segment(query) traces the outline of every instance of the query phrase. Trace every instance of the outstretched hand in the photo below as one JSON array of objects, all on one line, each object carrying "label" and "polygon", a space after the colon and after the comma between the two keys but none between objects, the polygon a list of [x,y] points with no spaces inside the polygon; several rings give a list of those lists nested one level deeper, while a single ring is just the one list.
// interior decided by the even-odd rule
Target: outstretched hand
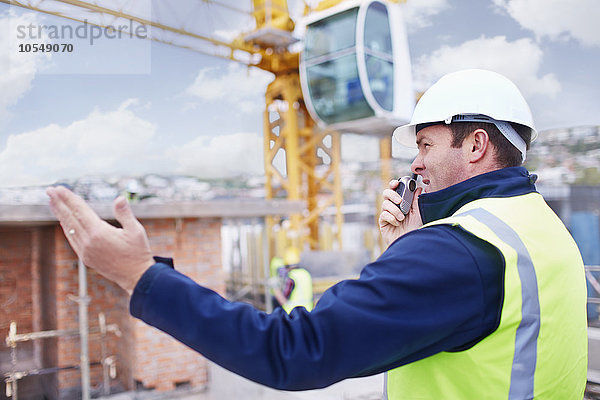
[{"label": "outstretched hand", "polygon": [[154,262],[145,229],[133,214],[126,199],[120,195],[114,202],[114,214],[117,221],[121,224],[122,228],[117,228],[100,219],[83,199],[62,186],[48,188],[46,192],[50,198],[50,207],[60,223],[67,239],[75,252],[86,266],[91,267],[110,280],[116,283],[131,294],[141,276]]},{"label": "outstretched hand", "polygon": [[409,213],[405,216],[396,204],[400,204],[402,200],[401,196],[395,191],[399,183],[396,179],[389,182],[389,188],[384,190],[383,195],[382,211],[379,217],[379,224],[380,232],[387,247],[399,237],[422,226],[423,224],[418,205],[418,199],[423,190],[421,187],[417,188],[413,200]]}]

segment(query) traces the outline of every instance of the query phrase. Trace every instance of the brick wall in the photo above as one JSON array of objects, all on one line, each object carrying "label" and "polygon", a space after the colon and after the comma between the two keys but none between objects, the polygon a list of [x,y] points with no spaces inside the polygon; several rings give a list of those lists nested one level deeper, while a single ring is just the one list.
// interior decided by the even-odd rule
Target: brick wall
[{"label": "brick wall", "polygon": [[15,230],[3,229],[0,233],[0,329],[4,337],[8,332],[10,321],[16,321],[18,331],[27,332],[33,329],[32,273],[31,268],[32,249],[31,231],[26,229]]},{"label": "brick wall", "polygon": [[[78,329],[78,306],[74,299],[78,294],[78,276],[77,259],[59,227],[50,227],[18,228],[0,228],[0,340],[5,338],[11,320],[17,320],[19,333],[41,330],[62,329]],[[90,299],[88,314],[90,329],[98,328],[98,313],[104,312],[108,324],[117,324],[122,334],[119,338],[109,333],[105,342],[107,353],[118,357],[118,378],[110,382],[114,389],[154,388],[159,391],[170,390],[182,385],[200,388],[207,384],[207,362],[203,357],[161,332],[131,317],[128,310],[129,298],[123,290],[88,268],[87,273],[88,295]],[[224,293],[224,277],[221,267],[220,218],[198,218],[180,219],[166,218],[141,221],[147,230],[155,254],[174,258],[178,270],[218,292]],[[27,344],[19,344],[20,356],[30,355],[31,363],[39,367],[67,367],[79,365],[79,336],[43,340]],[[78,368],[34,378],[37,390],[49,399],[62,399],[79,398],[81,377]],[[91,363],[100,361],[102,356],[102,341],[99,335],[90,334],[89,341],[90,359]],[[102,366],[91,366],[92,393],[102,393]],[[10,353],[1,346],[0,361],[10,361]]]},{"label": "brick wall", "polygon": [[[221,219],[195,219],[148,220],[142,221],[148,232],[152,249],[157,255],[174,258],[177,269],[198,282],[220,293],[224,293],[224,278],[221,265],[220,231]],[[163,333],[136,320],[134,327],[136,364],[133,373],[134,379],[138,386],[160,390],[172,390],[178,385],[190,385],[194,387],[200,387],[207,384],[207,364],[204,358]]]},{"label": "brick wall", "polygon": [[[17,325],[17,333],[30,332],[34,326],[34,306],[32,292],[33,283],[32,266],[32,233],[30,229],[11,229],[1,228],[0,233],[0,362],[0,371],[7,372],[12,370],[11,351],[5,344],[4,338],[8,335],[10,323],[14,321]],[[35,358],[33,343],[20,344],[17,349],[17,370],[33,368],[37,366]],[[30,379],[21,381],[21,394],[26,395],[35,390],[35,382]],[[0,384],[0,398],[4,398],[5,388],[3,378]]]}]

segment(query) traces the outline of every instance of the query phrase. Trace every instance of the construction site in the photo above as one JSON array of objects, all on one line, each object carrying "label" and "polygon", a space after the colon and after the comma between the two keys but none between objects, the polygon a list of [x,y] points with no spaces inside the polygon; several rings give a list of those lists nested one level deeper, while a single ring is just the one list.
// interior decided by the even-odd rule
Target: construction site
[{"label": "construction site", "polygon": [[[241,7],[238,2],[202,1],[250,16],[254,25],[228,41],[181,25],[166,23],[159,13],[141,17],[118,2],[62,0],[43,1],[0,0],[13,7],[101,27],[118,26],[127,35],[142,27],[151,27],[150,40],[273,73],[262,107],[264,172],[256,198],[205,198],[165,197],[167,179],[150,177],[102,186],[110,195],[94,197],[91,186],[72,181],[65,185],[83,197],[101,218],[116,226],[111,199],[125,192],[133,212],[145,228],[154,254],[175,259],[177,270],[229,300],[249,303],[270,314],[273,310],[270,262],[290,248],[300,249],[300,264],[311,273],[315,303],[330,286],[345,279],[357,279],[363,266],[376,259],[386,249],[376,224],[381,202],[380,190],[359,204],[349,204],[342,182],[360,179],[342,170],[341,142],[343,134],[364,135],[377,142],[379,152],[375,177],[369,175],[364,186],[382,188],[401,171],[408,171],[413,155],[392,157],[392,130],[409,120],[418,97],[411,78],[411,62],[401,0],[326,0],[303,3],[301,21],[291,19],[287,0],[255,0]],[[129,295],[117,285],[84,265],[75,253],[47,202],[40,186],[34,201],[0,202],[0,354],[0,399],[22,400],[111,398],[116,400],[137,399],[383,399],[383,375],[344,381],[319,391],[286,392],[269,389],[236,376],[176,340],[130,315]],[[540,182],[537,189],[570,231],[584,258],[588,289],[588,386],[585,399],[600,399],[600,186],[548,179]],[[551,130],[532,150],[527,165],[544,166],[549,157],[576,160],[575,154],[558,154],[566,141],[594,147],[600,142],[600,125]],[[301,23],[302,35],[296,33]]]}]

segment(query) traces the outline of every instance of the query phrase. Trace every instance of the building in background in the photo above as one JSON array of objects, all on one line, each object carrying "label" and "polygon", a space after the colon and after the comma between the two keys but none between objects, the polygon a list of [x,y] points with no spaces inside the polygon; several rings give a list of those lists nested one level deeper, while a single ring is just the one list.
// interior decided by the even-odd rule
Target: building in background
[{"label": "building in background", "polygon": [[[19,399],[81,399],[80,347],[78,302],[79,278],[78,261],[47,205],[0,205],[0,330],[2,339],[8,336],[11,323],[17,334],[52,331],[59,336],[16,343],[16,348],[0,346],[0,370],[3,376],[0,398],[5,398],[5,379],[13,372],[23,372],[25,376],[17,381]],[[115,361],[116,375],[108,381],[112,391],[154,389],[158,391],[167,391],[179,388],[203,388],[208,384],[207,363],[202,356],[164,334],[129,315],[129,296],[121,289],[92,270],[84,268],[87,278],[90,384],[93,395],[103,394],[106,378],[101,361],[110,356]],[[278,201],[223,202],[219,201],[133,204],[133,210],[147,230],[152,248],[157,255],[176,259],[176,268],[186,275],[221,294],[225,293],[225,276],[222,268],[221,229],[223,218],[262,218],[266,215],[288,215],[291,211],[298,212],[302,205]],[[106,202],[93,206],[101,217],[111,219],[113,206]],[[107,324],[116,328],[102,336],[98,317],[102,312]]]}]

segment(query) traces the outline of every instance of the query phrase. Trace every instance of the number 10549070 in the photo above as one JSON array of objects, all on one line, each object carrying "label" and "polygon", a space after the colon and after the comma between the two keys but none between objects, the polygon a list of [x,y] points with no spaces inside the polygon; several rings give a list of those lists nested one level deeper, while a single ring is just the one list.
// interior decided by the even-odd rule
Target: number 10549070
[{"label": "number 10549070", "polygon": [[73,44],[67,43],[57,44],[59,43],[41,43],[39,44],[23,43],[18,45],[18,52],[23,53],[49,52],[56,52],[54,53],[63,52],[73,52]]}]

